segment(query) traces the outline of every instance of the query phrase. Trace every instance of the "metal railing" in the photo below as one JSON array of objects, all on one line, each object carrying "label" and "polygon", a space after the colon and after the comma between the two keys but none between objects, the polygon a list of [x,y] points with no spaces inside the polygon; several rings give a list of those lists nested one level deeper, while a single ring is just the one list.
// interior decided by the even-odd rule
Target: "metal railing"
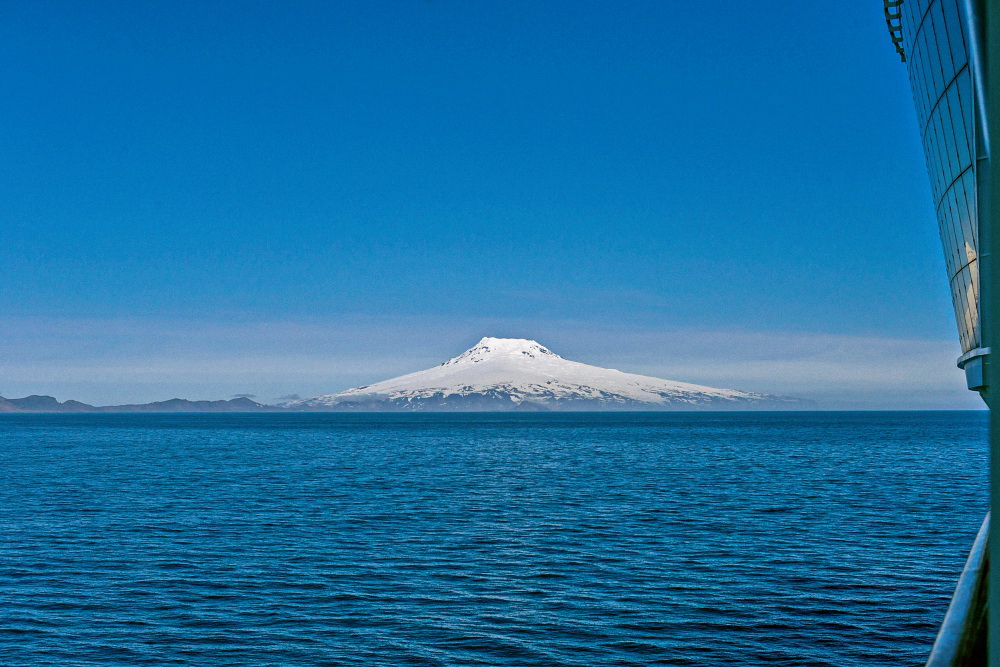
[{"label": "metal railing", "polygon": [[885,19],[891,39],[897,53],[900,57],[902,62],[906,62],[906,57],[902,43],[903,39],[902,35],[901,16],[900,6],[904,0],[883,0],[884,12]]},{"label": "metal railing", "polygon": [[987,575],[989,568],[987,549],[990,517],[987,513],[970,552],[956,589],[926,665],[930,667],[961,667],[986,664],[987,612]]}]

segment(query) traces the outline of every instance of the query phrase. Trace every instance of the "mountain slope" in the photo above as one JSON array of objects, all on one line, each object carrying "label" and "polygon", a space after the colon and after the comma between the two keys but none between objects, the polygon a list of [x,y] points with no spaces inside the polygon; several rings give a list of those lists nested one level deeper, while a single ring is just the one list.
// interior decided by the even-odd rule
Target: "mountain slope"
[{"label": "mountain slope", "polygon": [[23,398],[13,399],[3,399],[7,404],[14,407],[13,411],[34,412],[91,412],[95,410],[93,406],[72,400],[68,400],[61,403],[52,396],[32,395]]},{"label": "mountain slope", "polygon": [[20,412],[20,409],[6,399],[0,396],[0,413]]},{"label": "mountain slope", "polygon": [[177,398],[144,404],[133,404],[101,407],[96,410],[103,412],[139,412],[143,413],[156,412],[180,413],[187,412],[249,412],[272,411],[276,409],[272,406],[268,406],[244,397],[234,399],[209,401],[205,400],[190,400]]},{"label": "mountain slope", "polygon": [[795,407],[798,401],[742,391],[715,388],[627,373],[566,360],[534,341],[522,339],[483,338],[479,343],[462,354],[436,367],[347,391],[288,403],[286,408],[303,410],[403,411],[604,410],[737,409]]}]

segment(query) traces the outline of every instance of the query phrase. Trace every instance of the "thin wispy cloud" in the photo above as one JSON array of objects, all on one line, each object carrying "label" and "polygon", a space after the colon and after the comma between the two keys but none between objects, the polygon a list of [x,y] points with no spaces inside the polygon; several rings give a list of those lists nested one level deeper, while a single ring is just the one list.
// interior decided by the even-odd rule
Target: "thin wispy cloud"
[{"label": "thin wispy cloud", "polygon": [[461,352],[485,335],[535,338],[566,358],[625,371],[677,380],[812,399],[822,408],[868,409],[980,408],[978,396],[964,389],[963,375],[953,364],[958,351],[954,341],[743,329],[655,328],[574,321],[354,317],[329,320],[238,321],[220,322],[215,320],[19,318],[0,319],[0,328],[6,343],[0,354],[0,394],[11,396],[38,392],[97,403],[148,401],[180,396],[187,398],[217,398],[246,394],[264,402],[333,392],[429,367]]}]

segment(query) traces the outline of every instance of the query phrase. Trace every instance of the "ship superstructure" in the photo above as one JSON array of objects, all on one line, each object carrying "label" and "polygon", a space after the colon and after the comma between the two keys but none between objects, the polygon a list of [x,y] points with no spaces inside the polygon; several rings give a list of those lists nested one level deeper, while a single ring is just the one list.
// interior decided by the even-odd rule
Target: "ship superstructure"
[{"label": "ship superstructure", "polygon": [[[884,16],[893,47],[907,68],[941,237],[962,353],[956,362],[964,371],[969,389],[980,392],[989,407],[998,400],[992,398],[991,384],[1000,386],[1000,373],[992,370],[991,344],[1000,325],[997,299],[991,295],[1000,295],[1000,274],[991,258],[991,239],[996,238],[997,201],[991,201],[990,192],[998,192],[990,166],[990,121],[998,116],[997,103],[1000,32],[1000,0],[883,0]],[[1000,665],[1000,572],[989,573],[989,562],[1000,562],[1000,540],[988,540],[990,514],[986,514],[927,664],[932,665]],[[997,410],[991,410],[990,425],[991,469],[996,472],[999,456]],[[1000,497],[996,473],[991,474],[991,508],[996,509]]]}]

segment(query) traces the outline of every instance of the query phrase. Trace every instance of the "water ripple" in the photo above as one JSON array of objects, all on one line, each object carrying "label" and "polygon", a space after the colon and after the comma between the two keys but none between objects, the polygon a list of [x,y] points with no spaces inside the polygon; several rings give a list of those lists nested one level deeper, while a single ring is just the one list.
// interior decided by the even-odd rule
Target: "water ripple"
[{"label": "water ripple", "polygon": [[910,665],[925,658],[986,506],[985,417],[979,413],[528,415],[0,415],[0,665],[582,665]]}]

